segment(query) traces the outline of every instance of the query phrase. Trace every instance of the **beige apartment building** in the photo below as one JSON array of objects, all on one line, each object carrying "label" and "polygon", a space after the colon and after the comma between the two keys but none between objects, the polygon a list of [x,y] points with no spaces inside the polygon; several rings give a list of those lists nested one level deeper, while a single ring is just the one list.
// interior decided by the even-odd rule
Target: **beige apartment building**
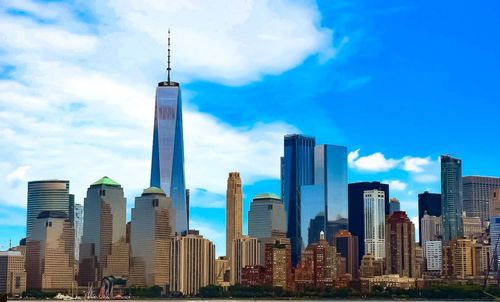
[{"label": "beige apartment building", "polygon": [[12,296],[20,295],[24,291],[26,290],[26,279],[25,262],[25,258],[21,251],[16,251],[11,250],[0,252],[0,293],[5,293]]}]

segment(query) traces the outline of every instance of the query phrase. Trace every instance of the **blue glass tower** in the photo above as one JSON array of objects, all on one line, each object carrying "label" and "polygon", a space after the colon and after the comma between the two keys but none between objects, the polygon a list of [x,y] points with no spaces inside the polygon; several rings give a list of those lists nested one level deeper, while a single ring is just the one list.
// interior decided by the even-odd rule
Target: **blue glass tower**
[{"label": "blue glass tower", "polygon": [[462,219],[463,205],[463,194],[462,171],[462,160],[446,155],[441,155],[441,214],[443,226],[443,235],[442,237],[444,244],[456,238],[463,236],[463,223]]},{"label": "blue glass tower", "polygon": [[156,95],[154,125],[150,187],[160,187],[172,201],[176,214],[176,232],[180,234],[189,229],[188,220],[188,214],[185,183],[184,164],[183,129],[182,122],[182,106],[180,86],[177,82],[170,81],[170,37],[169,39],[167,77],[167,81],[160,82],[156,90]]},{"label": "blue glass tower", "polygon": [[291,241],[292,251],[292,263],[295,267],[300,259],[302,246],[301,225],[301,187],[305,185],[314,185],[314,156],[315,138],[296,134],[291,135],[286,135],[284,139],[284,155],[281,164],[282,199],[285,205],[288,229],[287,233],[288,237]]}]

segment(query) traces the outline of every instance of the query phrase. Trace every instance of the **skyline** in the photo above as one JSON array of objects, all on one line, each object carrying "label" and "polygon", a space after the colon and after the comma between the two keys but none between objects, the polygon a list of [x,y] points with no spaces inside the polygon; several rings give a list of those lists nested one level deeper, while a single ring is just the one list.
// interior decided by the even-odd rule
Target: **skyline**
[{"label": "skyline", "polygon": [[[349,151],[349,182],[377,180],[391,184],[391,197],[397,197],[412,220],[417,216],[417,194],[425,191],[440,192],[438,155],[452,153],[462,159],[464,175],[498,175],[498,157],[482,153],[484,149],[494,150],[496,142],[487,139],[481,130],[490,123],[494,130],[495,89],[489,90],[491,110],[483,110],[473,123],[455,124],[464,136],[438,137],[442,129],[419,125],[412,129],[412,122],[421,110],[405,116],[408,122],[390,113],[405,114],[412,103],[389,108],[390,103],[379,104],[379,110],[388,112],[374,120],[369,109],[364,112],[358,109],[374,103],[367,95],[385,85],[380,69],[372,65],[363,71],[360,60],[374,65],[378,58],[392,64],[385,53],[353,54],[348,52],[363,43],[353,38],[336,48],[336,36],[350,37],[350,30],[327,23],[327,17],[337,14],[320,5],[308,7],[305,3],[256,5],[249,10],[255,15],[262,11],[277,14],[280,8],[306,17],[303,25],[283,24],[299,30],[290,42],[294,53],[281,61],[272,50],[263,45],[243,57],[246,63],[231,70],[221,62],[201,52],[190,52],[186,45],[190,36],[182,23],[167,25],[155,19],[148,29],[131,28],[130,19],[114,28],[100,28],[105,17],[92,24],[90,16],[74,18],[74,7],[56,2],[20,7],[27,2],[3,3],[1,22],[0,37],[5,45],[0,56],[0,137],[5,147],[1,151],[0,220],[10,225],[0,225],[0,249],[6,249],[10,235],[24,233],[27,180],[60,178],[70,180],[70,193],[75,194],[75,202],[82,203],[85,191],[90,184],[106,174],[124,186],[129,215],[134,200],[148,185],[153,105],[153,85],[164,78],[166,27],[171,26],[173,42],[172,77],[183,85],[186,156],[186,187],[191,189],[191,225],[215,243],[219,254],[224,250],[224,213],[226,176],[229,171],[240,171],[243,183],[245,234],[247,212],[252,198],[258,193],[271,191],[279,195],[279,157],[283,155],[283,135],[298,132],[316,137],[318,144],[348,145]],[[46,32],[47,41],[14,39],[5,31],[14,28],[28,38]],[[459,115],[463,121],[479,108],[467,105],[465,96],[454,105],[469,110]],[[432,102],[423,100],[428,116],[422,120],[431,120],[436,112],[453,121],[445,110],[428,110]],[[320,83],[333,73],[338,73],[331,87],[318,87],[309,76]],[[234,46],[235,41],[219,41],[214,33],[214,42],[208,44],[208,52],[217,46]],[[286,35],[271,25],[269,29],[259,27],[262,32],[247,39],[257,39],[270,32]],[[415,14],[415,9],[405,9],[391,13],[392,19]],[[130,44],[142,40],[152,42],[149,53]],[[165,37],[153,36],[149,30],[160,23],[165,29]],[[110,10],[125,21],[128,17],[121,6]],[[247,63],[267,51],[271,53],[250,68]],[[361,86],[346,88],[340,82],[349,79]],[[344,117],[355,113],[362,122],[353,126],[351,119]],[[68,14],[51,15],[47,5]],[[200,31],[194,44],[203,42],[201,24],[197,24]],[[499,59],[492,58],[491,65],[483,71],[493,70]],[[361,71],[373,73],[363,84]],[[388,139],[383,131],[395,124],[390,130],[393,137]],[[393,98],[409,95],[395,89]],[[389,91],[387,86],[377,97],[383,99]],[[423,87],[432,88],[431,80],[422,81]],[[117,58],[108,58],[115,50],[122,52]],[[422,138],[429,138],[429,145],[420,146]],[[271,101],[249,102],[267,96]],[[271,105],[279,105],[292,110],[278,110]],[[441,99],[438,104],[449,105],[452,101]],[[358,72],[353,80],[347,70]],[[117,49],[111,45],[116,42],[125,46]],[[118,61],[134,59],[118,67]],[[300,113],[314,118],[298,119]],[[197,61],[189,60],[199,54],[204,54]],[[306,99],[309,106],[297,108]],[[333,102],[326,112],[320,108]],[[358,100],[354,108],[346,103]],[[468,90],[464,87],[453,86],[455,90]],[[238,41],[251,42],[240,35]],[[295,88],[292,92],[282,88],[291,86]],[[309,44],[308,36],[318,39]],[[296,40],[303,41],[305,45],[293,44]],[[99,15],[90,7],[88,13]],[[212,141],[198,140],[208,136]],[[207,172],[214,176],[205,180]],[[92,66],[97,63],[104,63],[98,68]],[[444,89],[436,95],[443,97]],[[476,85],[478,80],[468,77]],[[62,15],[66,20],[55,20]],[[119,37],[131,32],[130,37]],[[373,136],[378,130],[383,134]]]}]

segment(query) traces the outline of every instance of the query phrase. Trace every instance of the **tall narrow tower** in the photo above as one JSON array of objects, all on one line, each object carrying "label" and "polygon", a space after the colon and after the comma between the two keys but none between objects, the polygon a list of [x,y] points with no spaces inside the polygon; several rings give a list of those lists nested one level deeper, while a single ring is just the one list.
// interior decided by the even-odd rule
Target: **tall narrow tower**
[{"label": "tall narrow tower", "polygon": [[463,236],[463,223],[462,219],[463,205],[463,195],[462,172],[462,164],[461,160],[447,155],[441,155],[441,199],[443,231],[442,237],[444,243],[447,243],[453,239]]},{"label": "tall narrow tower", "polygon": [[227,182],[226,205],[226,256],[231,258],[231,247],[234,239],[238,238],[242,236],[242,184],[239,172],[230,172]]},{"label": "tall narrow tower", "polygon": [[186,197],[184,166],[183,130],[182,121],[182,108],[181,93],[179,83],[170,80],[170,37],[169,35],[168,42],[167,81],[159,82],[156,91],[154,126],[150,186],[160,188],[165,192],[166,196],[171,198],[176,214],[176,222],[175,231],[180,234],[188,229],[188,213]]}]

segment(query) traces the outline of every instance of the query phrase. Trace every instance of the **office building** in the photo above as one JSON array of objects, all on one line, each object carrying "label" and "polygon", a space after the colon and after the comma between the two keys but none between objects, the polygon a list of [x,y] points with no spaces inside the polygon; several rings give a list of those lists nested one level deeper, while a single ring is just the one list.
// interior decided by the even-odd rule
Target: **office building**
[{"label": "office building", "polygon": [[226,256],[230,258],[232,245],[233,240],[242,236],[242,184],[239,172],[230,172],[227,182],[226,201]]},{"label": "office building", "polygon": [[[347,148],[343,146],[331,145],[324,144],[315,147],[314,152],[314,184],[321,186],[323,190],[325,209],[323,210],[326,214],[326,226],[330,223],[334,224],[340,221],[348,220],[348,175]],[[336,233],[329,233],[329,228],[323,228],[326,238],[331,242]]]},{"label": "office building", "polygon": [[255,196],[252,201],[248,215],[248,236],[256,238],[268,238],[272,237],[273,232],[277,232],[286,233],[286,215],[283,203],[277,195],[273,193],[263,193]]},{"label": "office building", "polygon": [[306,247],[311,244],[319,242],[319,233],[326,230],[325,200],[324,195],[324,187],[321,185],[306,185],[301,187],[301,191],[300,198],[302,206],[300,211],[301,215],[300,222],[301,220],[301,237],[303,246]]},{"label": "office building", "polygon": [[26,281],[25,260],[25,256],[19,251],[10,250],[8,251],[0,251],[0,293],[5,293],[10,296],[20,296],[26,289]]},{"label": "office building", "polygon": [[286,237],[286,232],[283,232],[273,231],[271,235],[271,237],[262,238],[258,238],[258,239],[260,243],[261,250],[260,254],[261,256],[261,260],[260,265],[262,266],[266,266],[266,260],[265,256],[266,250],[266,246],[269,244],[273,245],[274,244],[278,244],[289,245],[291,249],[291,246],[290,239]]},{"label": "office building", "polygon": [[83,286],[88,286],[89,282],[96,282],[107,276],[124,277],[128,277],[129,269],[129,245],[126,241],[126,201],[123,190],[120,184],[105,176],[90,185],[87,191],[87,195],[84,201],[84,225],[82,241],[80,248],[79,284]]},{"label": "office building", "polygon": [[190,230],[181,236],[177,236],[173,239],[171,247],[172,260],[170,268],[170,291],[176,292],[180,292],[188,296],[193,296],[197,294],[200,287],[204,287],[211,284],[215,284],[215,245],[210,241],[202,236],[196,231]]},{"label": "office building", "polygon": [[498,271],[500,267],[500,215],[498,216],[494,216],[490,217],[490,225],[491,251],[490,253],[493,261],[491,262],[493,263],[492,270],[494,271]]},{"label": "office building", "polygon": [[65,180],[41,180],[39,181],[32,181],[28,182],[27,207],[27,238],[30,238],[33,226],[36,221],[39,214],[44,211],[63,211],[68,217],[70,214],[70,210],[72,209],[71,200],[69,192],[69,181]]},{"label": "office building", "polygon": [[469,176],[465,176],[463,179],[463,211],[465,211],[467,217],[479,217],[482,222],[482,227],[485,229],[490,216],[489,202],[492,194],[495,189],[500,189],[500,177]]},{"label": "office building", "polygon": [[181,90],[179,83],[170,80],[170,36],[169,38],[167,76],[167,81],[159,82],[156,89],[153,140],[151,168],[151,175],[150,186],[160,188],[165,192],[166,196],[171,198],[176,214],[176,232],[179,234],[188,230],[188,210],[186,194],[184,164],[184,152],[182,110]]},{"label": "office building", "polygon": [[400,203],[398,199],[396,198],[391,198],[389,202],[389,215],[392,215],[393,213],[401,210],[400,205]]},{"label": "office building", "polygon": [[411,277],[418,277],[418,274],[416,264],[415,229],[413,224],[410,220],[405,212],[400,211],[392,214],[386,222],[386,274],[399,274],[400,276]]},{"label": "office building", "polygon": [[131,216],[130,237],[130,245],[131,249],[130,260],[130,276],[127,285],[132,286],[146,287],[159,286],[165,289],[168,284],[170,284],[169,275],[171,255],[171,241],[175,234],[175,212],[170,198],[159,188],[149,188],[144,190],[141,196],[135,199],[135,206],[132,210]]},{"label": "office building", "polygon": [[474,217],[466,216],[464,211],[464,214],[462,218],[463,224],[463,230],[464,234],[463,235],[465,238],[478,239],[482,237],[483,233],[483,225],[480,217]]},{"label": "office building", "polygon": [[230,266],[229,261],[227,257],[225,256],[219,256],[215,261],[215,284],[219,286],[227,287],[230,285],[229,264]]},{"label": "office building", "polygon": [[26,258],[27,289],[52,292],[57,291],[67,291],[77,286],[74,280],[74,231],[73,224],[66,213],[62,211],[44,211],[38,215],[37,219],[32,226],[31,237],[27,238]]},{"label": "office building", "polygon": [[462,160],[446,155],[441,155],[441,193],[442,203],[441,201],[442,212],[443,234],[442,233],[443,242],[447,243],[453,239],[463,236],[463,224],[462,220],[463,204],[462,164]]},{"label": "office building", "polygon": [[[267,281],[266,284],[274,288],[280,287],[286,290],[293,290],[293,279],[291,259],[291,246],[289,242],[283,244],[278,240],[273,243],[269,243],[265,245],[265,264]],[[261,274],[260,278],[262,278]]]},{"label": "office building", "polygon": [[452,260],[450,262],[453,268],[452,272],[452,276],[456,278],[463,279],[473,277],[476,275],[476,267],[475,262],[476,258],[475,253],[475,245],[476,241],[473,239],[460,238],[456,238],[450,242],[450,247]]},{"label": "office building", "polygon": [[425,247],[425,251],[424,252],[426,256],[425,258],[426,262],[426,270],[430,272],[441,272],[442,268],[442,242],[437,240],[432,240],[430,241],[426,241],[423,246]]},{"label": "office building", "polygon": [[260,265],[261,261],[261,249],[259,239],[246,236],[242,236],[233,240],[232,244],[230,262],[230,279],[231,285],[240,284],[242,280],[242,269],[247,266]]},{"label": "office building", "polygon": [[[426,212],[430,216],[441,217],[441,194],[431,193],[427,192],[418,195],[418,204],[419,222],[421,223],[423,217]],[[422,227],[419,227],[419,245],[423,246],[422,244],[423,240],[422,235]]]},{"label": "office building", "polygon": [[360,278],[371,278],[375,276],[380,276],[384,274],[384,260],[382,259],[376,259],[374,255],[370,254],[366,254],[363,258],[361,262],[360,269]]},{"label": "office building", "polygon": [[374,255],[376,260],[385,258],[385,195],[384,191],[374,190],[364,191],[364,220],[365,230],[364,235],[365,255],[368,254]]},{"label": "office building", "polygon": [[281,159],[281,176],[282,198],[287,215],[287,237],[290,238],[292,247],[292,264],[295,266],[299,261],[302,248],[301,227],[301,187],[307,185],[314,185],[314,156],[315,138],[296,134],[284,136],[284,155]]},{"label": "office building", "polygon": [[336,247],[336,251],[340,254],[341,257],[345,258],[346,264],[346,273],[350,275],[352,280],[357,280],[359,277],[359,266],[360,262],[358,256],[359,258],[359,237],[352,235],[348,230],[342,230],[335,235],[334,240],[334,246]]},{"label": "office building", "polygon": [[475,275],[478,276],[484,276],[486,272],[488,272],[489,269],[491,264],[491,252],[490,254],[491,247],[487,242],[483,241],[476,241],[475,246],[474,244],[475,254]]},{"label": "office building", "polygon": [[354,222],[349,224],[349,230],[353,236],[358,236],[360,244],[357,258],[359,262],[365,254],[364,237],[365,230],[364,215],[364,192],[367,191],[374,190],[383,191],[385,196],[384,205],[385,203],[384,211],[386,215],[389,213],[389,185],[378,182],[362,182],[358,183],[352,183],[348,185],[349,209],[348,216],[349,214],[349,221]]},{"label": "office building", "polygon": [[429,241],[435,241],[441,238],[441,230],[442,228],[441,217],[433,216],[427,214],[429,213],[425,212],[420,222],[420,231],[421,241],[420,243],[424,250],[424,257],[426,257],[426,252],[425,243]]},{"label": "office building", "polygon": [[79,204],[75,204],[74,207],[74,218],[75,240],[75,260],[78,261],[79,259],[79,254],[81,241],[83,234],[84,212],[84,210],[83,205]]},{"label": "office building", "polygon": [[489,204],[489,217],[498,216],[500,216],[500,189],[496,189],[492,191]]}]

